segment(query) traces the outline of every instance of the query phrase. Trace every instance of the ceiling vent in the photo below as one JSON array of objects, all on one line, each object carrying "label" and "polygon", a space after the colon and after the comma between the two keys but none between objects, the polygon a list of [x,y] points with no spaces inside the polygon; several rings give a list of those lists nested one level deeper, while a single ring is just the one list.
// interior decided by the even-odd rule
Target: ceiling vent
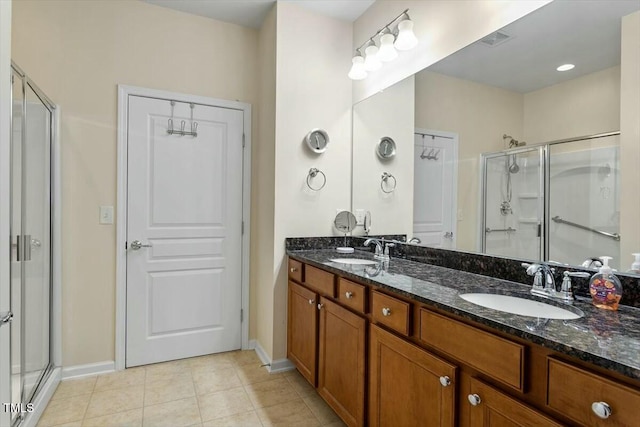
[{"label": "ceiling vent", "polygon": [[487,36],[480,40],[480,44],[489,47],[495,47],[499,45],[504,43],[513,37],[501,30],[493,33]]}]

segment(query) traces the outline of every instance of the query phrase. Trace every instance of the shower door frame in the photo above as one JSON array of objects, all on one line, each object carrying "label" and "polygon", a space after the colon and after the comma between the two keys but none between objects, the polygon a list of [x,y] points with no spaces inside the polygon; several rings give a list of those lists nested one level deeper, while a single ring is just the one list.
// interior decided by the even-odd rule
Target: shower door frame
[{"label": "shower door frame", "polygon": [[[49,328],[49,364],[45,370],[31,396],[23,396],[25,391],[21,390],[21,398],[29,397],[23,404],[34,403],[33,412],[22,413],[17,424],[21,427],[35,426],[52,396],[61,378],[62,353],[61,336],[62,329],[61,320],[61,195],[60,127],[60,109],[29,77],[19,66],[11,61],[10,69],[12,77],[14,72],[22,79],[23,94],[27,85],[40,100],[51,114],[49,148],[50,152],[49,159],[50,168],[49,173],[50,227],[50,269],[49,276],[50,288],[49,307],[50,311]],[[12,130],[9,140],[9,152],[12,153],[11,144]],[[13,116],[11,112],[9,129],[11,129]],[[10,216],[6,226],[11,230]],[[23,128],[27,117],[23,115]],[[22,99],[26,106],[26,96]],[[13,103],[12,95],[9,102]],[[13,375],[9,371],[9,378]],[[10,366],[13,366],[9,357]],[[12,85],[14,79],[10,79]]]},{"label": "shower door frame", "polygon": [[541,229],[541,237],[543,237],[539,259],[540,261],[547,262],[549,257],[550,249],[549,241],[550,235],[550,189],[551,185],[550,180],[550,166],[551,146],[566,143],[591,140],[620,135],[621,131],[612,131],[602,133],[569,138],[562,139],[536,144],[530,146],[505,150],[497,152],[484,153],[480,155],[481,166],[480,171],[481,195],[479,233],[479,251],[486,255],[486,235],[485,231],[486,223],[486,193],[487,189],[486,178],[486,163],[488,159],[539,149],[541,154],[541,189],[543,192],[543,211]]}]

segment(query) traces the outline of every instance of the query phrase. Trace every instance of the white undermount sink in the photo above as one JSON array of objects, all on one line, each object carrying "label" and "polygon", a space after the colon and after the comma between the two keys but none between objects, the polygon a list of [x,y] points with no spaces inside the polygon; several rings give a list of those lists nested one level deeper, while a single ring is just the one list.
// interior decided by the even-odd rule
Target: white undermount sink
[{"label": "white undermount sink", "polygon": [[339,263],[355,265],[373,265],[377,263],[374,261],[362,259],[352,258],[337,258],[335,259],[331,259],[328,261]]},{"label": "white undermount sink", "polygon": [[477,305],[487,308],[518,315],[539,318],[568,320],[581,318],[584,314],[578,309],[573,309],[579,313],[541,302],[512,296],[496,294],[482,293],[470,293],[458,295],[463,299]]}]

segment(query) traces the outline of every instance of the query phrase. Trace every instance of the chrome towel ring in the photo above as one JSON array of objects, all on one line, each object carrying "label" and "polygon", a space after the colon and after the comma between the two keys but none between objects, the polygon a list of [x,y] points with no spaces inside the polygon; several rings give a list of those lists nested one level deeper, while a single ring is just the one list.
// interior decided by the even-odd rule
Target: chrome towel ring
[{"label": "chrome towel ring", "polygon": [[[326,185],[327,179],[325,173],[320,170],[316,168],[311,168],[308,174],[306,179],[306,183],[309,188],[314,191],[318,191],[322,189]],[[313,187],[311,184],[311,180],[317,176],[319,174],[323,175],[322,176],[322,184],[318,187]]]},{"label": "chrome towel ring", "polygon": [[[383,172],[381,178],[381,182],[380,186],[382,191],[387,194],[391,193],[395,190],[397,185],[397,181],[395,177],[391,174],[387,172]],[[389,179],[393,180],[393,182],[391,185]],[[387,184],[388,189],[385,189],[385,184]]]}]

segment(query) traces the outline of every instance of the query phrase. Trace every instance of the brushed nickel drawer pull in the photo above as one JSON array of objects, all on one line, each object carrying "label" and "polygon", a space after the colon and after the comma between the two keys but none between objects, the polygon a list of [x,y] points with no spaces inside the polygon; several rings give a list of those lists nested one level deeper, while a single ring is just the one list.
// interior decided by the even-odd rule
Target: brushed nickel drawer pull
[{"label": "brushed nickel drawer pull", "polygon": [[348,299],[352,299],[353,297],[353,292],[351,292],[347,291],[346,293],[345,291],[345,297]]},{"label": "brushed nickel drawer pull", "polygon": [[451,383],[451,381],[449,377],[447,376],[441,376],[439,379],[440,382],[443,387],[446,387],[450,385]]},{"label": "brushed nickel drawer pull", "polygon": [[295,273],[297,270],[297,268],[295,267],[291,267],[290,270],[291,273]]},{"label": "brushed nickel drawer pull", "polygon": [[311,306],[312,305],[316,302],[312,299],[309,299],[308,302]]},{"label": "brushed nickel drawer pull", "polygon": [[386,307],[384,308],[382,308],[382,312],[383,316],[387,317],[391,315],[391,309]]},{"label": "brushed nickel drawer pull", "polygon": [[321,303],[317,304],[318,311],[319,310],[321,310],[324,306],[324,304]]}]

